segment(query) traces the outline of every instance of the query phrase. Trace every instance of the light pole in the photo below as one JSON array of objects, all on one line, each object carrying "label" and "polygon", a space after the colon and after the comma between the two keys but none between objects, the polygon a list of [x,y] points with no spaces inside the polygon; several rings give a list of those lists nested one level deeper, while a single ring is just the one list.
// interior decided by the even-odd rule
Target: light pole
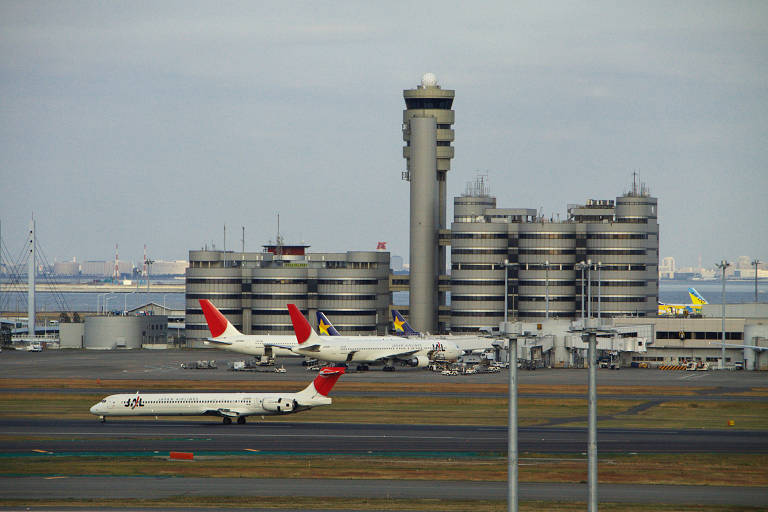
[{"label": "light pole", "polygon": [[105,294],[103,303],[102,305],[105,313],[107,310],[107,306],[109,298],[110,295],[114,295],[114,292],[110,292]]},{"label": "light pole", "polygon": [[597,512],[597,506],[598,500],[597,491],[598,484],[597,433],[597,403],[596,380],[596,331],[590,330],[586,335],[588,346],[588,448],[588,512]]},{"label": "light pole", "polygon": [[750,263],[755,266],[755,303],[758,303],[758,267],[761,262],[757,258]]},{"label": "light pole", "polygon": [[722,333],[721,354],[721,369],[725,370],[725,352],[726,348],[725,317],[726,304],[725,301],[725,284],[726,270],[731,264],[725,260],[715,266],[722,270],[722,293],[721,297],[722,307],[722,322],[721,329]]},{"label": "light pole", "polygon": [[503,335],[507,340],[509,352],[509,384],[508,433],[508,512],[517,512],[518,508],[518,427],[517,358],[517,337],[510,337],[508,318],[508,267],[520,265],[516,263],[510,263],[506,258],[503,263],[505,268],[504,293],[504,312]]},{"label": "light pole", "polygon": [[587,264],[583,261],[576,264],[575,267],[578,271],[579,268],[581,271],[581,318],[583,323],[585,318],[584,299],[584,270]]},{"label": "light pole", "polygon": [[548,259],[545,263],[545,319],[548,320],[549,316],[549,280],[548,276],[549,266],[549,262]]},{"label": "light pole", "polygon": [[587,318],[592,318],[592,310],[591,289],[591,272],[592,264],[591,260],[587,260],[587,314]]},{"label": "light pole", "polygon": [[600,324],[601,316],[601,262],[597,262],[598,280],[598,312],[597,316],[598,320],[598,324]]},{"label": "light pole", "polygon": [[124,306],[123,315],[126,316],[127,314],[127,296],[136,292],[134,291],[132,291],[128,293],[124,293]]}]

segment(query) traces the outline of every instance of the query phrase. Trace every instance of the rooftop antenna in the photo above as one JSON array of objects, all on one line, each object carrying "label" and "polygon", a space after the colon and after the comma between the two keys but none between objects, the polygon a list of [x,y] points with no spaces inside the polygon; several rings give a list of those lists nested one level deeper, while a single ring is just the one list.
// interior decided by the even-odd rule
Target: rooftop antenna
[{"label": "rooftop antenna", "polygon": [[280,216],[278,212],[277,214],[277,231],[276,246],[275,253],[278,257],[279,259],[282,255],[282,248],[283,240],[280,234]]}]

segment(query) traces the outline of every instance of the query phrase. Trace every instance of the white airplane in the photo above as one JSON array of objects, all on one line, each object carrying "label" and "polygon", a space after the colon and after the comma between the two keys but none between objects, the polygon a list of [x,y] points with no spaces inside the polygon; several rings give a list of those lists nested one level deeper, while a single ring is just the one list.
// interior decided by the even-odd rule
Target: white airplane
[{"label": "white airplane", "polygon": [[217,348],[250,355],[274,357],[279,356],[298,356],[291,349],[298,346],[295,335],[246,335],[237,330],[219,310],[207,299],[199,299],[200,304],[212,337],[206,339],[206,344],[212,344]]},{"label": "white airplane", "polygon": [[458,346],[454,343],[438,340],[409,339],[396,336],[318,336],[305,317],[294,304],[287,304],[296,335],[297,347],[290,346],[294,353],[325,361],[341,363],[357,363],[360,369],[367,369],[367,365],[383,363],[385,371],[393,371],[395,361],[400,361],[414,367],[426,367],[432,360],[456,361],[460,353]]},{"label": "white airplane", "polygon": [[90,408],[91,414],[98,415],[103,423],[107,416],[221,416],[224,424],[231,424],[234,417],[238,424],[245,424],[247,415],[279,415],[290,414],[310,409],[317,406],[331,405],[332,401],[327,395],[345,370],[341,367],[336,368],[326,367],[321,369],[317,377],[304,390],[294,393],[185,393],[119,394],[108,396]]}]

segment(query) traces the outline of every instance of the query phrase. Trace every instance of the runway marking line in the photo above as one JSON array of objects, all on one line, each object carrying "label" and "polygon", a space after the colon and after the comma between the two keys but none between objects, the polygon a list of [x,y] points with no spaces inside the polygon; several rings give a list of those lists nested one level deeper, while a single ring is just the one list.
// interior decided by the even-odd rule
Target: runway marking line
[{"label": "runway marking line", "polygon": [[47,480],[56,479],[60,479],[69,478],[66,476],[53,476],[49,477],[45,477],[43,478]]}]

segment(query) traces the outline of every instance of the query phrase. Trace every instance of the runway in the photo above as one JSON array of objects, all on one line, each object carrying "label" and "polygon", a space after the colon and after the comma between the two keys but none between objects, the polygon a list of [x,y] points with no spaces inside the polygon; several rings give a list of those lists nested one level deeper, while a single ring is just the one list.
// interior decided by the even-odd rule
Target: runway
[{"label": "runway", "polygon": [[[208,421],[111,419],[102,424],[96,418],[90,420],[5,419],[0,426],[0,454],[13,455],[39,453],[33,449],[58,454],[77,453],[104,454],[126,453],[151,455],[171,451],[191,451],[197,453],[236,453],[240,452],[366,454],[386,453],[419,454],[466,454],[507,453],[507,431],[505,426],[455,426],[433,425],[301,423],[249,423],[245,425],[222,425],[218,419]],[[732,453],[768,453],[768,437],[761,431],[701,430],[598,429],[598,449],[600,453]],[[588,433],[582,428],[526,427],[519,429],[519,451],[533,453],[581,453],[586,451]],[[18,441],[8,440],[8,436],[23,436],[41,439]]]},{"label": "runway", "polygon": [[[372,498],[415,499],[426,498],[453,500],[460,499],[481,499],[502,500],[506,498],[507,482],[438,481],[426,480],[355,480],[354,485],[343,479],[174,478],[156,477],[74,477],[64,478],[20,477],[16,478],[0,478],[0,497],[7,499],[24,499],[34,495],[36,499],[64,499],[68,498],[97,499],[165,498],[175,496],[301,496],[318,497],[318,503],[322,502],[322,496]],[[729,487],[601,484],[598,490],[599,502],[612,502],[764,506],[768,501],[768,490],[754,487]],[[519,483],[520,501],[587,501],[587,484]]]}]

